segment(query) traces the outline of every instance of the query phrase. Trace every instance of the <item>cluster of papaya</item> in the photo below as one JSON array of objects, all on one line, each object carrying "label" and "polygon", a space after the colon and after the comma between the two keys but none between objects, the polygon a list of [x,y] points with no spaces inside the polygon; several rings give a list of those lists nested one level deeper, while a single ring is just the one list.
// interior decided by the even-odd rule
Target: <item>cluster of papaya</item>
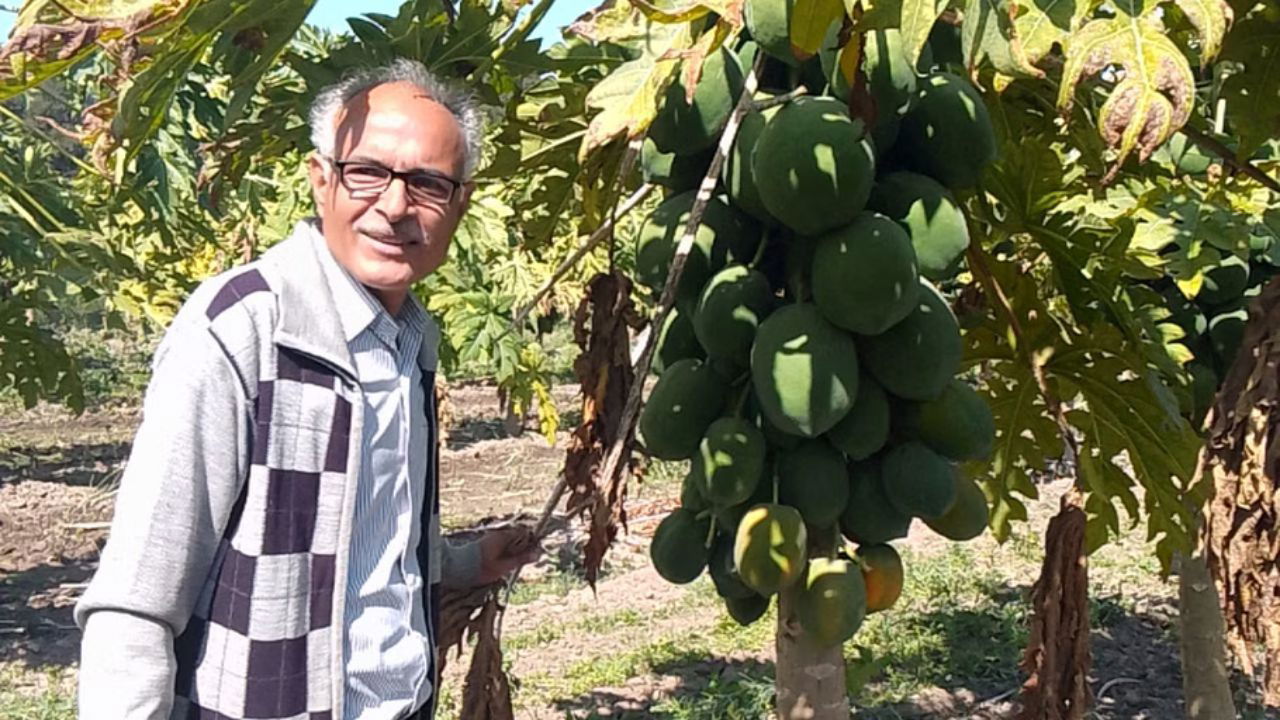
[{"label": "cluster of papaya", "polygon": [[759,52],[766,53],[761,79],[766,95],[809,82],[809,94],[745,117],[701,223],[678,286],[675,306],[660,329],[654,368],[660,374],[638,422],[643,447],[654,458],[690,461],[679,507],[659,524],[651,545],[652,564],[667,581],[686,584],[707,571],[732,617],[746,625],[763,616],[774,593],[796,586],[798,615],[809,638],[825,646],[853,637],[867,613],[889,608],[901,593],[904,566],[890,542],[905,537],[914,517],[954,541],[973,539],[987,527],[988,503],[980,487],[959,472],[955,463],[988,458],[996,433],[986,402],[961,379],[961,332],[947,302],[934,284],[956,273],[969,242],[966,219],[951,190],[972,186],[994,155],[995,141],[982,99],[963,78],[943,72],[921,73],[908,65],[896,30],[867,34],[862,68],[879,111],[873,123],[851,117],[834,32],[820,56],[799,63],[787,39],[788,0],[747,0],[749,38],[708,58],[690,104],[679,82],[668,94],[643,148],[642,163],[648,180],[665,186],[668,193],[637,233],[636,277],[656,294],[660,292],[711,154]]},{"label": "cluster of papaya", "polygon": [[[1182,329],[1183,337],[1178,341],[1186,346],[1195,358],[1186,365],[1191,381],[1190,391],[1182,397],[1182,411],[1197,427],[1201,423],[1239,349],[1248,317],[1248,304],[1261,293],[1262,286],[1280,270],[1276,263],[1280,257],[1271,246],[1274,241],[1269,232],[1251,237],[1251,247],[1247,257],[1208,248],[1206,252],[1218,254],[1219,260],[1203,272],[1203,281],[1194,299],[1190,299],[1168,278],[1155,282],[1155,288],[1162,294],[1169,316],[1168,321]],[[1177,250],[1172,243],[1168,250]]]}]

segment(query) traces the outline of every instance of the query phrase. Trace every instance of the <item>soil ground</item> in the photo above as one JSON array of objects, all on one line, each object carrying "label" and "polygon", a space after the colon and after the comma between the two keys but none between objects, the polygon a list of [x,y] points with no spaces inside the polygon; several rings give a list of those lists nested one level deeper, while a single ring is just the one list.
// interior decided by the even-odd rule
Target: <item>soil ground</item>
[{"label": "soil ground", "polygon": [[[631,493],[629,530],[610,553],[595,591],[584,584],[577,548],[584,538],[576,521],[560,517],[541,561],[525,573],[510,600],[504,623],[504,649],[513,680],[517,717],[532,720],[597,717],[754,718],[767,716],[772,672],[772,614],[745,629],[729,620],[705,577],[685,587],[666,584],[648,565],[646,544],[659,519],[676,503],[681,467],[660,463]],[[111,515],[114,489],[139,415],[133,408],[102,410],[75,417],[47,408],[0,418],[0,720],[65,720],[73,717],[79,634],[70,617],[73,604],[90,576]],[[1042,484],[1040,499],[1029,504],[1030,518],[1003,546],[986,537],[962,546],[942,541],[919,527],[899,545],[909,570],[906,592],[896,609],[872,617],[846,649],[858,718],[1012,718],[1021,677],[1018,665],[1027,627],[1026,595],[1038,572],[1042,533],[1066,482]],[[1091,718],[1166,720],[1183,716],[1176,630],[1176,581],[1163,579],[1140,527],[1091,559],[1094,665],[1090,681],[1096,700]],[[451,389],[453,420],[447,449],[442,456],[443,511],[449,528],[466,528],[483,519],[539,514],[563,461],[564,432],[554,446],[533,432],[507,438],[493,387],[462,384]],[[455,719],[468,657],[451,659],[441,716]],[[564,416],[577,414],[572,387],[554,392]]]}]

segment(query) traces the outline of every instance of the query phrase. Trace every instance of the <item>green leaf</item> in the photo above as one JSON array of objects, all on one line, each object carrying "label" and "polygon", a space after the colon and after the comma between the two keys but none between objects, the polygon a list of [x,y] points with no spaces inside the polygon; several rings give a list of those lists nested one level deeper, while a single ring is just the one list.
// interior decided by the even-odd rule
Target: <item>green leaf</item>
[{"label": "green leaf", "polygon": [[1190,66],[1178,47],[1168,36],[1154,8],[1145,14],[1130,14],[1122,10],[1114,17],[1091,21],[1067,40],[1065,65],[1057,105],[1064,114],[1072,107],[1076,90],[1081,81],[1115,65],[1123,69],[1124,77],[1110,93],[1098,114],[1099,132],[1117,156],[1108,180],[1112,178],[1128,156],[1136,150],[1140,161],[1144,161],[1186,123],[1194,105],[1195,81]]},{"label": "green leaf", "polygon": [[1280,124],[1280,23],[1260,15],[1247,19],[1236,25],[1227,38],[1221,59],[1242,65],[1242,70],[1227,77],[1223,84],[1222,95],[1225,101],[1227,119],[1239,139],[1238,155],[1248,158],[1270,138],[1274,137]]},{"label": "green leaf", "polygon": [[946,7],[948,0],[900,0],[900,29],[903,47],[909,67],[915,67],[936,21]]},{"label": "green leaf", "polygon": [[1017,34],[1005,0],[967,0],[964,11],[964,21],[961,27],[962,49],[970,75],[976,77],[978,65],[986,58],[998,72],[1011,77],[1043,78],[1045,74],[1033,65],[1025,50],[1025,45]]}]

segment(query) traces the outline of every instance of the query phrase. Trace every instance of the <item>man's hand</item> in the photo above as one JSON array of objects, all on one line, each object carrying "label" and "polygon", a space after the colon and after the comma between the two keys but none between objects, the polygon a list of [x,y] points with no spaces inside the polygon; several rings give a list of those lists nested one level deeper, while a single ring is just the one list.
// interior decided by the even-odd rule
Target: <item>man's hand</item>
[{"label": "man's hand", "polygon": [[519,567],[535,561],[541,556],[542,550],[530,527],[508,527],[487,531],[477,541],[480,547],[481,561],[477,585],[487,585],[503,579]]}]

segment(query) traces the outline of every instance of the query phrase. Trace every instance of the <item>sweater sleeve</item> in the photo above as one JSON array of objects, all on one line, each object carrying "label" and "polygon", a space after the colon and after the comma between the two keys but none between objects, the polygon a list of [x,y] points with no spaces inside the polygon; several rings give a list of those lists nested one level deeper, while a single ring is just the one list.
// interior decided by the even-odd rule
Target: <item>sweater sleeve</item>
[{"label": "sweater sleeve", "polygon": [[75,619],[84,631],[79,686],[80,717],[134,720],[163,720],[169,717],[174,699],[174,638],[182,633],[194,609],[248,469],[252,411],[245,387],[223,348],[198,313],[180,313],[158,348],[143,406],[143,414],[121,482],[109,539],[102,554],[99,568],[75,611]]}]

